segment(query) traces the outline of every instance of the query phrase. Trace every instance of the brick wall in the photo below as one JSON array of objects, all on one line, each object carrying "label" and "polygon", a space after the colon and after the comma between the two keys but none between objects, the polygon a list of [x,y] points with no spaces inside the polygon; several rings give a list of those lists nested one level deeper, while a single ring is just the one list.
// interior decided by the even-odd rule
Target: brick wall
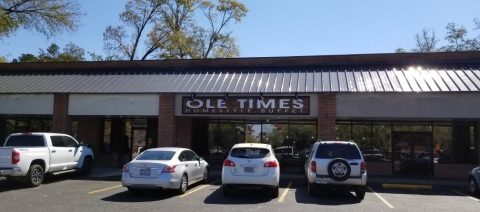
[{"label": "brick wall", "polygon": [[318,139],[325,140],[335,140],[336,138],[335,128],[336,112],[336,98],[335,94],[319,94],[318,99],[318,110],[317,125]]},{"label": "brick wall", "polygon": [[79,142],[83,142],[90,145],[90,146],[93,150],[95,154],[98,154],[100,150],[100,145],[104,144],[103,143],[102,138],[102,133],[103,129],[102,126],[103,118],[92,117],[88,117],[86,118],[79,118],[78,120],[77,139]]},{"label": "brick wall", "polygon": [[175,95],[168,94],[161,94],[159,100],[159,106],[158,129],[158,147],[171,146],[175,146],[176,142],[176,133],[175,135],[176,128],[175,105]]},{"label": "brick wall", "polygon": [[69,98],[68,94],[55,94],[54,98],[53,119],[53,132],[62,133],[72,133],[71,130],[71,121],[68,115],[68,106]]},{"label": "brick wall", "polygon": [[178,124],[177,125],[177,145],[178,147],[191,148],[192,146],[192,138],[191,140],[192,134],[192,118],[188,117],[178,117],[177,120]]}]

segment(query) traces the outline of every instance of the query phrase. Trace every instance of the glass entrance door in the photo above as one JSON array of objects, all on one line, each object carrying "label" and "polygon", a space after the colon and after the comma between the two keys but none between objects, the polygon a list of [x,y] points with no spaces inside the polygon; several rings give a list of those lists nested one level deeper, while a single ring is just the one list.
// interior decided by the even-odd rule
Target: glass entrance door
[{"label": "glass entrance door", "polygon": [[424,176],[433,176],[433,163],[432,132],[392,132],[392,141],[394,153],[394,171],[395,175]]}]

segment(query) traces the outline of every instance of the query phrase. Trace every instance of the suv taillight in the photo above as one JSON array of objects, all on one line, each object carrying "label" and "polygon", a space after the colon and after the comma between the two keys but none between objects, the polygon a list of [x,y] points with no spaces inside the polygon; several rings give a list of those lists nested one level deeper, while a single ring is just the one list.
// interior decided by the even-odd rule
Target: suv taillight
[{"label": "suv taillight", "polygon": [[265,163],[264,166],[265,167],[278,167],[278,163],[275,161],[269,161]]},{"label": "suv taillight", "polygon": [[230,167],[234,167],[235,165],[236,164],[232,161],[228,159],[226,159],[223,164],[223,166]]},{"label": "suv taillight", "polygon": [[128,164],[125,164],[123,167],[122,171],[125,172],[129,172],[129,169]]},{"label": "suv taillight", "polygon": [[361,163],[361,172],[362,174],[366,172],[367,166],[365,162],[363,160]]},{"label": "suv taillight", "polygon": [[20,162],[20,153],[15,150],[13,150],[11,156],[11,160],[12,164],[16,164]]},{"label": "suv taillight", "polygon": [[311,165],[311,171],[314,173],[316,173],[317,169],[316,171],[317,168],[316,163],[315,161],[312,161],[310,165]]}]

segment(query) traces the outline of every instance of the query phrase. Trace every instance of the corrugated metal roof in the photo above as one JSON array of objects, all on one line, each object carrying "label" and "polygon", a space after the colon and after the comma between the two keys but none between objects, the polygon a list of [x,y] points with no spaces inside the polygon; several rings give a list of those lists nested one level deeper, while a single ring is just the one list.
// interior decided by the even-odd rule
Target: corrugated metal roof
[{"label": "corrugated metal roof", "polygon": [[239,69],[185,70],[176,71],[140,70],[110,72],[68,72],[60,73],[56,72],[12,73],[0,73],[0,93],[311,93],[334,92],[480,92],[480,66],[469,66],[455,67],[446,65],[431,67],[408,66],[402,67],[306,67],[287,67]]}]

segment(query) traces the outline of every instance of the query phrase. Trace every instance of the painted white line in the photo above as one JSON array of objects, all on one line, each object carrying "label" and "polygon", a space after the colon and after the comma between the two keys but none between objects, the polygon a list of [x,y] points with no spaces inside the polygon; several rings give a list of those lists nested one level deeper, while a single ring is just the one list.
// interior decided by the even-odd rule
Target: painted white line
[{"label": "painted white line", "polygon": [[182,195],[179,196],[179,198],[182,198],[191,194],[205,188],[217,183],[218,182],[220,181],[218,180],[214,182],[213,182],[210,184],[203,185],[193,190],[187,192]]},{"label": "painted white line", "polygon": [[292,182],[290,181],[280,197],[278,201],[280,203],[284,202],[284,200],[289,190],[292,185]]},{"label": "painted white line", "polygon": [[109,190],[117,188],[123,186],[121,185],[118,185],[114,186],[102,189],[89,192],[88,194],[93,194]]},{"label": "painted white line", "polygon": [[460,192],[456,190],[452,190],[452,192],[453,192],[460,195],[464,196],[476,201],[480,201],[480,199],[476,198],[473,197],[464,193]]},{"label": "painted white line", "polygon": [[392,209],[395,207],[392,205],[385,199],[379,194],[374,191],[370,186],[366,187],[385,204],[390,208]]}]

